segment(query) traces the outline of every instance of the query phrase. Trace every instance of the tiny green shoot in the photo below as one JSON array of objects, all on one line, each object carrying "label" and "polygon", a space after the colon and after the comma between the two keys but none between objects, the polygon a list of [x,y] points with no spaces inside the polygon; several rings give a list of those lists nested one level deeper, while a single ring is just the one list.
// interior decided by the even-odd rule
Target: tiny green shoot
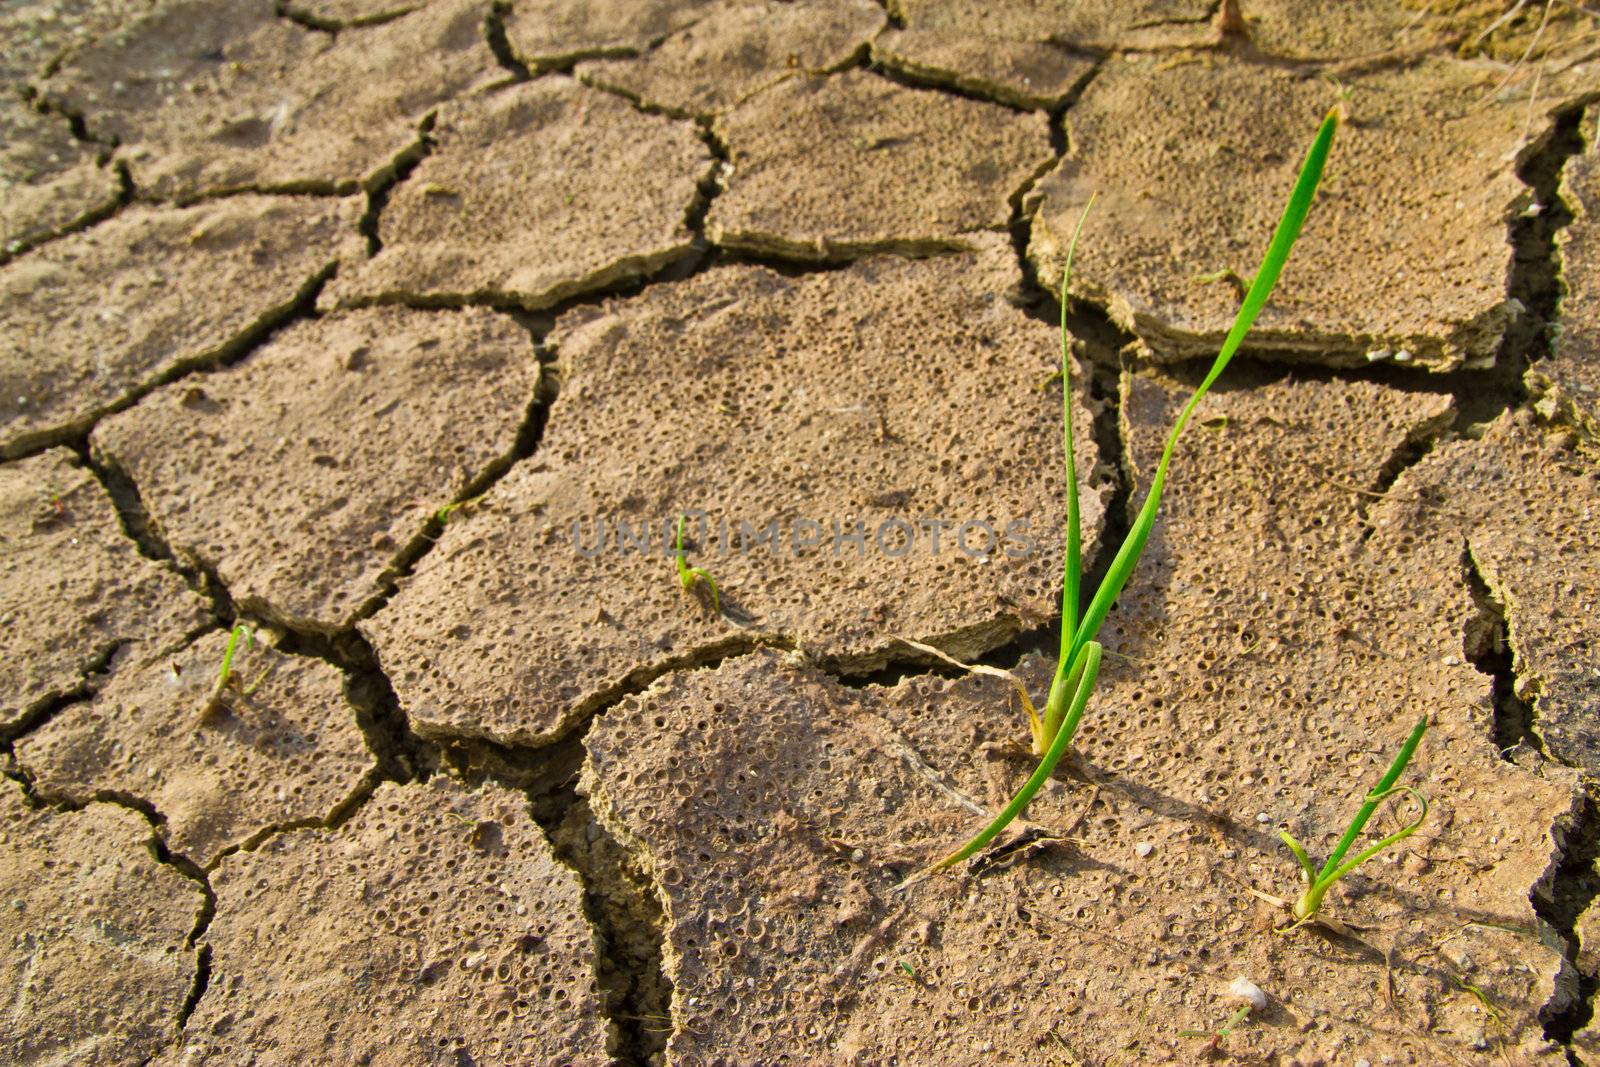
[{"label": "tiny green shoot", "polygon": [[1201,1037],[1210,1039],[1210,1048],[1217,1049],[1220,1045],[1221,1041],[1230,1035],[1248,1016],[1252,1009],[1252,1005],[1244,1004],[1237,1009],[1222,1026],[1218,1027],[1215,1031],[1183,1030],[1178,1031],[1178,1037]]},{"label": "tiny green shoot", "polygon": [[217,679],[205,705],[204,713],[208,715],[218,710],[223,706],[225,693],[230,685],[236,685],[234,674],[234,664],[239,651],[239,645],[242,638],[248,648],[253,649],[255,644],[254,631],[246,624],[241,622],[235,624],[230,633],[224,652]]},{"label": "tiny green shoot", "polygon": [[697,583],[702,582],[706,585],[709,591],[714,611],[720,614],[720,598],[716,583],[705,569],[697,566],[687,566],[683,544],[684,528],[687,516],[681,514],[677,525],[676,546],[676,566],[681,587],[687,592],[693,589]]},{"label": "tiny green shoot", "polygon": [[[1307,880],[1307,887],[1292,907],[1296,921],[1290,929],[1313,919],[1319,911],[1327,892],[1343,877],[1383,850],[1410,836],[1422,825],[1428,810],[1427,798],[1413,788],[1396,784],[1419,745],[1428,726],[1428,719],[1425,714],[1416,725],[1376,787],[1370,791],[1333,851],[1320,870],[1315,869],[1304,847],[1288,831],[1280,831],[1280,837],[1301,865]],[[1410,824],[1361,851],[1354,859],[1344,862],[1344,858],[1378,807],[1388,798],[1402,792],[1409,796],[1418,804],[1419,814]]]},{"label": "tiny green shoot", "polygon": [[1064,451],[1066,464],[1067,512],[1066,547],[1062,591],[1062,633],[1060,655],[1033,748],[1041,762],[1014,797],[990,823],[959,849],[901,882],[901,889],[974,856],[1018,817],[1052,774],[1070,745],[1092,694],[1103,654],[1102,646],[1094,638],[1134,569],[1152,532],[1170,464],[1178,441],[1198,405],[1233,358],[1273,290],[1301,230],[1319,184],[1339,121],[1336,112],[1330,112],[1324,119],[1309,150],[1258,271],[1254,275],[1233,322],[1208,373],[1182,409],[1166,441],[1143,505],[1080,620],[1081,538],[1071,412],[1070,341],[1067,325],[1072,259],[1094,197],[1086,204],[1067,249],[1061,288],[1061,343]]},{"label": "tiny green shoot", "polygon": [[440,525],[447,525],[458,511],[466,512],[471,510],[481,503],[487,494],[479,494],[479,495],[448,504],[438,510],[435,516]]}]

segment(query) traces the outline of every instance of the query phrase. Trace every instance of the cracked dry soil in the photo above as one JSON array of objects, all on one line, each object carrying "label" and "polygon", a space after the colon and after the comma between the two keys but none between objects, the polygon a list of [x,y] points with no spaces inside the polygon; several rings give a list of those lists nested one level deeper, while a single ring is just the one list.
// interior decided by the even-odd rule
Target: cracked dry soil
[{"label": "cracked dry soil", "polygon": [[[1600,18],[1580,5],[1521,0],[159,0],[11,0],[0,7],[0,1062],[23,1064],[1272,1064],[1600,1064],[1600,183]],[[1098,196],[1071,286],[1072,405],[1090,575],[1102,574],[1144,494],[1165,432],[1237,306],[1233,278],[1253,269],[1319,115],[1334,105],[1347,117],[1304,237],[1254,334],[1181,443],[1154,537],[1102,632],[1109,655],[1076,748],[1027,813],[1040,838],[900,892],[895,884],[975,831],[1031,770],[1013,752],[1026,727],[1004,684],[928,661],[899,637],[1014,670],[1041,694],[1053,667],[1064,499],[1056,297],[1067,236],[1086,198]],[[1321,855],[1420,714],[1434,724],[1407,776],[1433,803],[1421,831],[1344,881],[1326,905],[1344,928],[1273,932],[1299,880],[1280,827]],[[721,602],[680,589],[664,526],[692,508],[687,555],[716,578]],[[1267,997],[1224,1036],[1242,976]]]}]

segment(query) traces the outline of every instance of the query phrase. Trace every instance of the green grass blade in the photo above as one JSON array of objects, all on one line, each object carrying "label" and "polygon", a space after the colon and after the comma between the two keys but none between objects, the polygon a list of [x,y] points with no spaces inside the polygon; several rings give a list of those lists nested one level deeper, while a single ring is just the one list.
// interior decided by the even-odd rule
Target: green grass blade
[{"label": "green grass blade", "polygon": [[[1068,246],[1061,284],[1060,305],[1061,375],[1063,403],[1063,437],[1067,485],[1067,525],[1066,554],[1062,601],[1063,628],[1061,652],[1064,661],[1076,630],[1080,603],[1081,573],[1081,527],[1075,457],[1071,396],[1070,347],[1067,319],[1069,303],[1069,286],[1076,247],[1095,198],[1092,193],[1081,213]],[[1047,737],[1051,736],[1049,732],[1056,724],[1047,724]]]},{"label": "green grass blade", "polygon": [[1048,779],[1065,753],[1076,730],[1093,689],[1101,660],[1101,645],[1091,641],[1080,653],[1081,660],[1072,673],[1080,678],[1070,709],[1050,746],[1032,775],[995,819],[957,851],[905,880],[896,888],[903,888],[969,858],[985,846],[1018,816]]},{"label": "green grass blade", "polygon": [[1280,831],[1279,835],[1281,840],[1292,852],[1306,874],[1308,881],[1315,881],[1317,874],[1316,870],[1303,846],[1290,834],[1286,831]]},{"label": "green grass blade", "polygon": [[1419,805],[1419,813],[1414,821],[1401,830],[1382,839],[1358,854],[1355,858],[1324,875],[1325,880],[1330,884],[1340,879],[1383,850],[1412,835],[1425,821],[1429,808],[1429,803],[1426,797],[1414,788],[1407,786],[1395,786],[1379,797],[1379,802],[1397,793],[1406,793]]},{"label": "green grass blade", "polygon": [[1408,765],[1430,724],[1425,714],[1420,719],[1376,787],[1368,795],[1364,803],[1318,874],[1317,880],[1321,881],[1337,868],[1383,799],[1392,792],[1398,779]]},{"label": "green grass blade", "polygon": [[1297,180],[1262,263],[1209,372],[1184,407],[1168,437],[1144,504],[1087,610],[1070,647],[1068,659],[1096,633],[1134,569],[1153,528],[1168,469],[1176,444],[1197,406],[1236,353],[1279,278],[1293,246],[1300,233],[1323,172],[1337,126],[1337,116],[1332,111],[1326,116],[1304,161]]}]

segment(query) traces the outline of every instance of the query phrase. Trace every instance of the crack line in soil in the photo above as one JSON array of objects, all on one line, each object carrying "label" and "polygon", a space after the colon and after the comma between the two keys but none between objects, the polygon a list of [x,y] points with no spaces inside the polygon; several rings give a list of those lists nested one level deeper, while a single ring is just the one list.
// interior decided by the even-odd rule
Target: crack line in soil
[{"label": "crack line in soil", "polygon": [[379,226],[382,213],[394,188],[408,179],[424,158],[431,154],[436,146],[431,134],[437,119],[437,110],[426,113],[418,122],[416,141],[402,149],[387,166],[372,176],[364,183],[368,206],[358,221],[358,230],[366,239],[369,260],[383,249]]},{"label": "crack line in soil", "polygon": [[1467,660],[1492,681],[1491,738],[1502,759],[1516,763],[1518,750],[1525,746],[1540,760],[1558,761],[1549,752],[1537,726],[1537,717],[1533,705],[1518,694],[1515,650],[1511,645],[1509,625],[1503,601],[1495,595],[1471,549],[1470,541],[1463,538],[1462,569],[1476,612],[1464,625],[1463,647]]}]

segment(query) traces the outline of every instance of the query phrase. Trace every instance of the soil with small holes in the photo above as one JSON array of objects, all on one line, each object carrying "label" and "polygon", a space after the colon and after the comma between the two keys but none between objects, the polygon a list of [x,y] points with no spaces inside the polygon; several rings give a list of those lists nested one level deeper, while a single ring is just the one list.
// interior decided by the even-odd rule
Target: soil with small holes
[{"label": "soil with small holes", "polygon": [[[18,0],[0,5],[0,739],[0,1059],[19,1064],[741,1065],[1600,1064],[1600,15],[1544,0],[389,0]],[[1099,633],[1106,655],[1075,742],[1019,820],[969,863],[913,878],[985,825],[1036,767],[1017,682],[1042,704],[1059,654],[1070,414],[1088,599],[1136,519],[1176,421],[1231,324],[1323,114],[1342,118],[1319,198],[1259,323],[1177,442],[1151,538]],[[1291,926],[1303,879],[1282,830],[1321,861],[1421,717],[1430,729],[1369,836],[1421,826],[1338,882],[1316,923]],[[1059,303],[1072,233],[1092,199],[1063,309]]]}]

